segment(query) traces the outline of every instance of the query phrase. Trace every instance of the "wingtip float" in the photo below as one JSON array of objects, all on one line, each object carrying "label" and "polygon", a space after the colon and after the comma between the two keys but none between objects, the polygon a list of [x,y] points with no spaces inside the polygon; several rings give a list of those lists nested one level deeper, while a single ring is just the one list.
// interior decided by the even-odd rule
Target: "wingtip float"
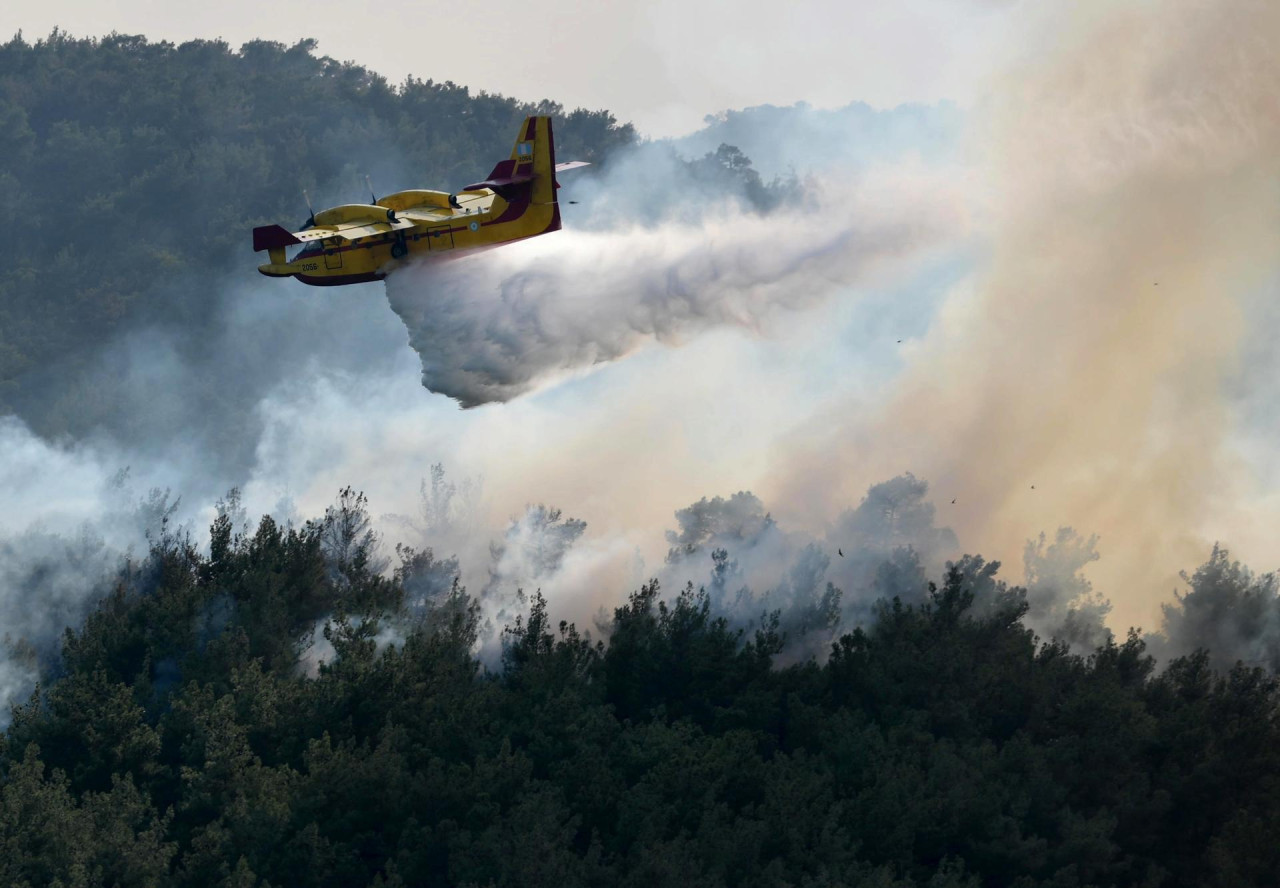
[{"label": "wingtip float", "polygon": [[[499,162],[485,180],[469,185],[457,193],[426,190],[401,191],[366,204],[348,204],[313,213],[303,230],[292,232],[276,224],[253,229],[253,250],[268,252],[269,263],[258,267],[262,274],[273,277],[294,277],[309,285],[334,286],[381,280],[393,265],[409,258],[446,257],[457,253],[492,247],[561,229],[556,173],[588,165],[579,161],[556,164],[551,117],[531,116],[523,122],[509,159]],[[288,259],[289,248],[303,247]]]}]

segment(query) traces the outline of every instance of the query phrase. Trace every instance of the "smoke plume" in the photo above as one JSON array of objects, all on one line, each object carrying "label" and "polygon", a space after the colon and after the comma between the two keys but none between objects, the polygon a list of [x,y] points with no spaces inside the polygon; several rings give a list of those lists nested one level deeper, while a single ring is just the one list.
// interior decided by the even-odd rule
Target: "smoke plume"
[{"label": "smoke plume", "polygon": [[825,500],[831,510],[858,485],[907,464],[957,501],[952,514],[962,537],[1007,560],[1034,528],[1066,523],[1098,534],[1109,554],[1092,571],[1112,599],[1120,624],[1153,624],[1158,600],[1177,582],[1169,566],[1199,562],[1215,538],[1249,540],[1249,557],[1275,557],[1273,545],[1254,529],[1277,521],[1275,497],[1265,494],[1264,476],[1240,456],[1254,430],[1236,423],[1236,396],[1272,384],[1240,358],[1255,338],[1275,340],[1275,320],[1257,309],[1280,298],[1280,91],[1280,56],[1273,52],[1280,22],[1277,4],[1244,0],[1229,3],[1073,4],[1039,9],[1023,62],[991,83],[988,98],[969,120],[971,154],[978,159],[990,252],[971,279],[956,287],[879,410],[803,426],[778,469],[791,475],[773,499],[807,509]]},{"label": "smoke plume", "polygon": [[58,659],[62,634],[68,626],[76,626],[130,566],[145,556],[150,542],[179,531],[175,518],[180,502],[168,490],[153,486],[142,493],[118,454],[88,445],[55,445],[41,440],[14,419],[0,416],[0,490],[5,492],[4,510],[0,511],[0,728],[8,722],[8,703],[23,701],[41,674],[48,674]]},{"label": "smoke plume", "polygon": [[1280,672],[1280,578],[1274,572],[1258,576],[1237,561],[1231,560],[1228,550],[1215,546],[1209,559],[1192,574],[1182,573],[1181,577],[1188,588],[1175,596],[1175,601],[1162,605],[1162,632],[1153,638],[1155,652],[1166,657],[1187,655],[1199,650],[1207,652],[1211,665],[1224,672],[1238,663]]}]

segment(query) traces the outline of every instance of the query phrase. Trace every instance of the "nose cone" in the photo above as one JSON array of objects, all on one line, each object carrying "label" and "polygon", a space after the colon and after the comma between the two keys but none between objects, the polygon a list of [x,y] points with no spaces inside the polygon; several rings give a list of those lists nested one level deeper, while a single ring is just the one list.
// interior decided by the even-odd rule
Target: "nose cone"
[{"label": "nose cone", "polygon": [[265,264],[258,267],[259,272],[265,276],[274,277],[292,277],[298,273],[287,265]]}]

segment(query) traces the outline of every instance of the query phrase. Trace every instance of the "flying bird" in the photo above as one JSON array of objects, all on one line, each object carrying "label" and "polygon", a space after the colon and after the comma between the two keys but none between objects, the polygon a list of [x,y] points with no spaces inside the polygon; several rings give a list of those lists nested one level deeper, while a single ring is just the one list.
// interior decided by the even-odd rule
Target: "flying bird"
[{"label": "flying bird", "polygon": [[955,504],[956,503],[956,499],[954,497],[951,501],[951,504]]},{"label": "flying bird", "polygon": [[1035,489],[1035,485],[1033,483],[1030,487],[1030,489],[1034,490]]},{"label": "flying bird", "polygon": [[838,548],[838,553],[840,557],[844,557],[843,554],[842,549]]}]

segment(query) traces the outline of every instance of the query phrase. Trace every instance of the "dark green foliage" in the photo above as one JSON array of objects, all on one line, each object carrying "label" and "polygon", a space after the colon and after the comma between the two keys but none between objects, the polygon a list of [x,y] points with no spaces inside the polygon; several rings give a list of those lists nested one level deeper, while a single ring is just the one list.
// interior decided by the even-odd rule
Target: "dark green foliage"
[{"label": "dark green foliage", "polygon": [[734,145],[720,144],[716,150],[690,162],[689,170],[692,180],[705,187],[710,187],[723,192],[742,194],[746,206],[762,211],[774,209],[782,204],[798,202],[803,196],[803,191],[797,178],[793,175],[786,178],[777,178],[767,183],[753,166],[750,158]]},{"label": "dark green foliage", "polygon": [[128,568],[82,629],[66,634],[60,676],[20,708],[0,746],[0,882],[7,885],[234,886],[546,885],[905,886],[1263,886],[1276,884],[1280,819],[1280,691],[1274,674],[1242,666],[1216,673],[1206,653],[1175,660],[1159,675],[1137,634],[1078,657],[1063,644],[1042,645],[1024,625],[1025,599],[996,580],[997,566],[972,557],[957,562],[921,605],[881,601],[874,623],[840,637],[827,659],[776,668],[783,642],[775,614],[750,638],[715,614],[707,594],[688,587],[669,599],[651,582],[615,611],[606,646],[553,619],[540,591],[503,634],[502,670],[491,674],[476,661],[481,606],[445,575],[457,562],[406,549],[386,579],[361,495],[347,489],[320,521],[286,529],[265,518],[249,532],[234,493],[219,507],[208,556],[172,533],[157,534],[146,561]]}]

